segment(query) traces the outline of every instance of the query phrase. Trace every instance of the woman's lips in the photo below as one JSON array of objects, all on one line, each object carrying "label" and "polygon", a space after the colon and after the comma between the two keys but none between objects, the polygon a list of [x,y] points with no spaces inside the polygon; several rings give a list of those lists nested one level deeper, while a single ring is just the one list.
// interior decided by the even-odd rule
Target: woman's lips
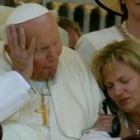
[{"label": "woman's lips", "polygon": [[120,100],[119,99],[119,104],[123,106],[127,105],[129,101],[129,98],[124,98]]}]

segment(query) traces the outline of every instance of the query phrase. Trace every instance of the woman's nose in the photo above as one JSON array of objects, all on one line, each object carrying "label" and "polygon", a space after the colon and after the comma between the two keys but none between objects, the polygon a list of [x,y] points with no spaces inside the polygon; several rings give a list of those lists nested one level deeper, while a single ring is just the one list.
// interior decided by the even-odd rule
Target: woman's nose
[{"label": "woman's nose", "polygon": [[114,89],[113,91],[114,95],[118,96],[122,94],[123,88],[121,85],[116,85],[115,84]]}]

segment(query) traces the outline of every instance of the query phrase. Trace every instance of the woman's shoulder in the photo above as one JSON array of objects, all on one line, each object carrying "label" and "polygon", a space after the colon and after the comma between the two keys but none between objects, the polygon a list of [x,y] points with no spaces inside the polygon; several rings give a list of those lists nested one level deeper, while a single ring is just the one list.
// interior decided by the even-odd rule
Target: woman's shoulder
[{"label": "woman's shoulder", "polygon": [[92,38],[93,40],[93,37],[100,37],[98,36],[103,37],[104,37],[108,35],[110,35],[116,33],[117,33],[116,28],[116,26],[111,26],[113,27],[106,28],[96,31],[91,32],[83,35],[84,36],[87,38]]}]

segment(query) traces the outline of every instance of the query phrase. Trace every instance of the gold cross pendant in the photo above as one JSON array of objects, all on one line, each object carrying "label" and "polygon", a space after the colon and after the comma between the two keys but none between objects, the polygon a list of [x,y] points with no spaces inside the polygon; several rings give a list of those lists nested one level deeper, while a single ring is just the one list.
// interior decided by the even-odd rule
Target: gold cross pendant
[{"label": "gold cross pendant", "polygon": [[41,95],[41,109],[37,109],[34,111],[38,113],[42,113],[43,126],[44,125],[48,124],[47,123],[47,112],[48,114],[47,108],[45,104],[45,100],[43,92]]}]

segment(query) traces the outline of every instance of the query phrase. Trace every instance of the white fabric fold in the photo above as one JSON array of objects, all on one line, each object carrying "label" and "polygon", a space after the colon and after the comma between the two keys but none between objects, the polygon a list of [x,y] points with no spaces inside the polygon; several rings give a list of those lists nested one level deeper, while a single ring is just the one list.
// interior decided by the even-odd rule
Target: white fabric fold
[{"label": "white fabric fold", "polygon": [[0,83],[0,104],[1,102],[0,108],[0,112],[2,112],[0,116],[0,122],[1,122],[7,118],[15,112],[17,111],[25,105],[29,100],[30,99],[28,93],[27,94],[27,89],[25,89],[24,85],[21,81],[19,77],[14,73],[16,72],[8,72],[10,73],[6,73],[0,76],[0,81],[3,81],[1,82]]},{"label": "white fabric fold", "polygon": [[[52,86],[50,86],[50,90],[51,90],[54,107],[55,113],[56,111],[56,116],[57,122],[60,127],[61,131],[68,137],[74,137],[78,139],[81,137],[81,132],[86,129],[91,128],[94,123],[98,117],[99,104],[101,97],[99,93],[100,93],[100,91],[97,84],[88,68],[86,68],[86,63],[84,66],[83,62],[79,56],[76,52],[64,46],[63,51],[63,52],[60,58],[60,63],[58,67],[58,70],[56,74],[55,79],[53,82]],[[70,56],[73,54],[73,57]],[[76,85],[73,83],[77,83]]]}]

